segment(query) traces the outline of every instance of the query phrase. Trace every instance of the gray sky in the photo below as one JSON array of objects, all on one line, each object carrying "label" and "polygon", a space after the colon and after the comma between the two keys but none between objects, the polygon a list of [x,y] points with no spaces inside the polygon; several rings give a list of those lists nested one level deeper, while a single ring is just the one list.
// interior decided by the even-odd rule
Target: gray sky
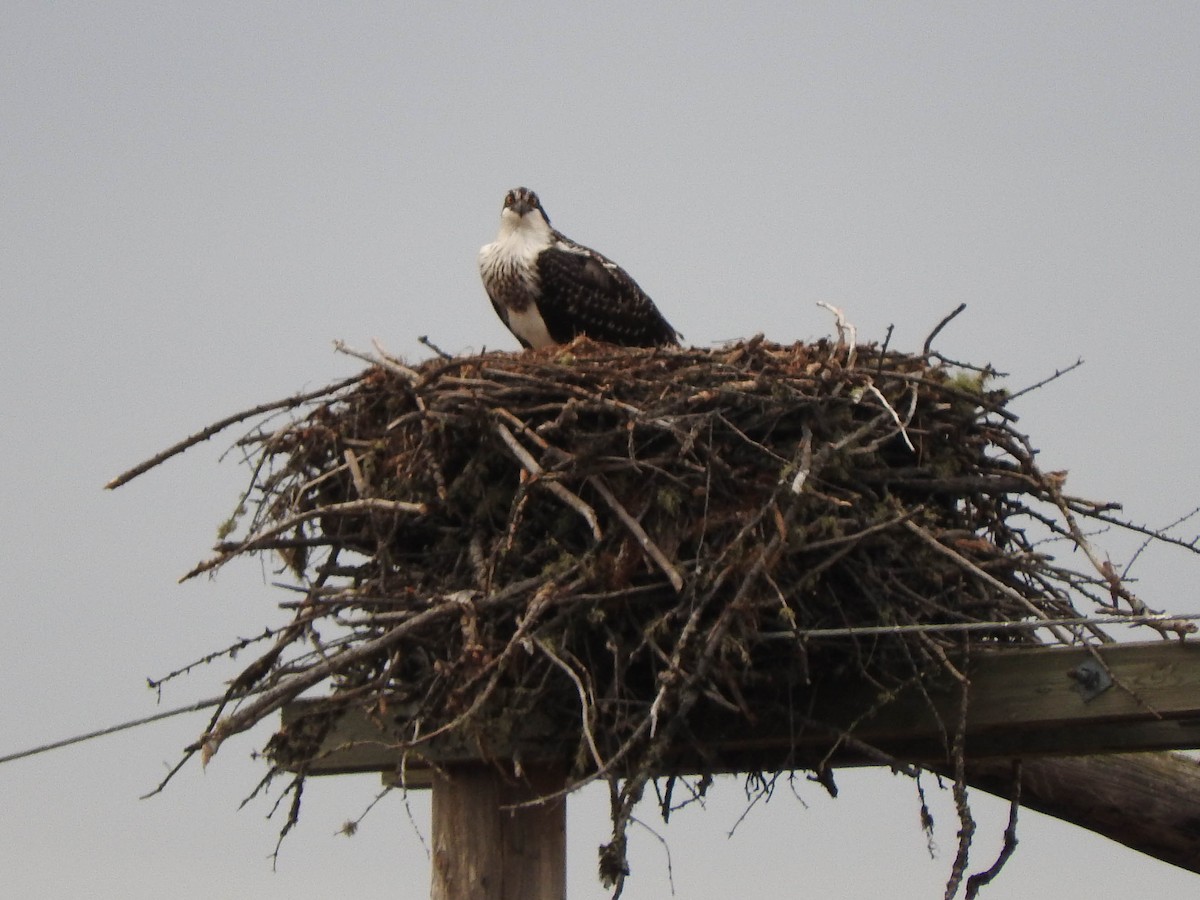
[{"label": "gray sky", "polygon": [[[970,306],[938,339],[944,353],[1007,370],[1018,388],[1084,357],[1085,368],[1018,404],[1046,469],[1069,469],[1074,493],[1124,501],[1132,519],[1162,525],[1200,504],[1191,395],[1200,297],[1200,4],[976,4],[725,3],[447,4],[54,3],[7,0],[0,11],[0,297],[6,341],[0,390],[0,607],[5,619],[0,754],[155,711],[145,680],[280,619],[270,573],[248,562],[183,587],[174,580],[205,554],[247,476],[214,441],[112,495],[100,488],[115,473],[220,416],[357,370],[330,348],[335,337],[421,358],[420,334],[453,351],[517,347],[490,310],[475,269],[476,250],[494,235],[504,191],[521,183],[537,189],[556,226],[626,266],[691,343],[703,345],[760,332],[784,342],[830,332],[820,300],[840,305],[868,340],[895,324],[894,347],[917,351],[929,329],[961,300]],[[204,772],[189,766],[161,797],[139,801],[204,723],[197,715],[0,767],[0,880],[12,897],[424,897],[429,864],[402,802],[389,797],[351,840],[333,835],[379,788],[369,775],[309,782],[303,820],[271,872],[269,802],[236,808],[266,769],[249,758],[267,734],[230,741]],[[738,781],[722,779],[706,812],[687,810],[665,829],[679,898],[828,896],[938,898],[953,856],[956,826],[948,796],[935,796],[938,853],[929,859],[910,781],[867,771],[843,774],[837,802],[808,784],[757,809],[727,838],[745,805]],[[1075,828],[1025,813],[1019,850],[985,898],[1183,896],[1200,880]],[[571,897],[605,897],[594,878],[595,848],[607,835],[606,795],[593,788],[570,801]],[[1139,591],[1151,605],[1198,613],[1195,558],[1153,551],[1138,563]],[[666,855],[653,835],[636,832],[630,899],[668,896]],[[978,868],[999,848],[1004,807],[976,794]],[[234,668],[216,664],[169,688],[165,706],[215,694]],[[1096,541],[1122,562],[1137,542],[1102,534]],[[428,833],[428,795],[412,796],[412,819]]]}]

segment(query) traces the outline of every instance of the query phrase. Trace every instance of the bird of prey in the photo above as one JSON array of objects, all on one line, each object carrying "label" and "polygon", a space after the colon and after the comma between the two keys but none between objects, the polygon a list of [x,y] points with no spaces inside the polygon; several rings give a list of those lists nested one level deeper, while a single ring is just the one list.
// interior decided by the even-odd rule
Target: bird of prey
[{"label": "bird of prey", "polygon": [[579,336],[625,346],[646,347],[677,344],[679,336],[639,286],[623,269],[601,254],[567,238],[552,227],[536,193],[521,186],[508,192],[505,198],[497,240],[481,248],[478,261],[483,284],[498,315],[525,348],[538,349],[568,342]]}]

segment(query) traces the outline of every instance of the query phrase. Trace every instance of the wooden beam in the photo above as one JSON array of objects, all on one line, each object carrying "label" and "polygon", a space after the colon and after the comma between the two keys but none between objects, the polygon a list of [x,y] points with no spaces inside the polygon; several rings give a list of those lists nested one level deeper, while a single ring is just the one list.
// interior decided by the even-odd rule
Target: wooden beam
[{"label": "wooden beam", "polygon": [[[1077,648],[1018,648],[974,653],[966,667],[971,681],[967,722],[967,780],[973,787],[1007,797],[1011,788],[1011,758],[1022,757],[1022,804],[1093,831],[1176,866],[1200,873],[1200,837],[1195,810],[1200,808],[1200,762],[1176,754],[1121,751],[1200,748],[1200,641],[1106,645],[1098,650],[1104,665],[1096,666],[1091,652]],[[454,808],[439,833],[456,835],[457,821],[486,816],[491,823],[468,854],[486,854],[506,825],[493,812],[513,800],[478,800],[478,796],[510,784],[478,761],[521,759],[526,770],[539,762],[563,766],[579,740],[535,715],[464,738],[446,737],[406,755],[396,748],[404,714],[393,712],[389,721],[346,712],[325,737],[315,758],[276,761],[283,765],[307,764],[310,774],[383,770],[385,779],[396,780],[402,764],[407,787],[434,784],[434,809]],[[857,722],[853,734],[901,759],[944,771],[947,761],[943,724],[957,721],[959,698],[953,686],[931,686],[928,696],[910,690],[877,709],[878,690],[850,682],[811,696],[797,696],[792,708],[835,726]],[[748,728],[744,721],[712,716],[692,723],[690,739],[674,749],[662,774],[694,772],[773,771],[808,766],[831,750],[830,734],[797,728],[786,716]],[[284,708],[284,726],[300,734],[321,701],[307,701]],[[552,834],[564,835],[562,826],[544,823],[520,830],[555,848]],[[488,771],[493,787],[453,786],[457,773]],[[831,765],[861,764],[870,760],[843,747],[829,761]],[[440,793],[434,771],[450,773],[449,793]],[[442,870],[448,878],[471,862],[465,859]],[[435,900],[478,895],[463,893],[434,893]],[[1116,683],[1094,685],[1111,674]],[[455,847],[448,836],[440,846]]]},{"label": "wooden beam", "polygon": [[[1084,754],[1200,748],[1200,641],[1105,645],[1097,651],[1116,683],[1090,697],[1084,686],[1087,670],[1103,674],[1089,651],[1081,648],[1019,648],[975,652],[968,665],[970,682],[966,751],[971,760],[1064,754]],[[794,698],[793,709],[840,728],[856,723],[853,736],[901,759],[935,763],[946,758],[945,733],[958,719],[957,685],[932,686],[927,695],[911,688],[878,709],[878,689],[861,683],[849,683]],[[776,716],[752,726],[717,711],[692,721],[692,736],[668,756],[668,773],[773,770],[802,767],[824,758],[835,744],[829,732],[799,727],[786,716]],[[533,715],[523,718],[507,731],[474,732],[470,740],[451,736],[422,745],[407,755],[405,767],[409,787],[430,783],[419,775],[423,767],[515,758],[563,765],[577,748],[578,735],[563,734],[556,724]],[[396,771],[405,755],[395,749],[403,712],[386,721],[351,711],[343,715],[308,765],[310,775],[363,771]],[[299,723],[315,706],[303,700],[284,709],[284,727]],[[839,766],[872,762],[850,748],[839,748],[831,762]],[[290,767],[301,761],[279,760]]]},{"label": "wooden beam", "polygon": [[562,770],[540,769],[519,779],[490,765],[468,764],[441,771],[433,778],[432,807],[433,862],[431,900],[564,900],[566,892],[566,805],[564,796],[530,806],[521,806],[562,790],[566,780]]},{"label": "wooden beam", "polygon": [[[1021,761],[1021,805],[1085,828],[1175,866],[1200,873],[1200,761],[1175,753],[1143,753],[1096,756],[1030,759]],[[967,764],[967,781],[972,786],[1008,799],[1011,795],[1011,770],[1009,762],[986,761]]]}]

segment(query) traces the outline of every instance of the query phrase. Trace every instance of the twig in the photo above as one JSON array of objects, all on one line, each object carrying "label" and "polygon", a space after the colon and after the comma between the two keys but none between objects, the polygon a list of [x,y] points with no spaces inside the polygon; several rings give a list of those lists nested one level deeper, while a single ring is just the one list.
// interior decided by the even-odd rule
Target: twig
[{"label": "twig", "polygon": [[[594,539],[598,542],[602,539],[602,533],[594,510],[585,502],[559,482],[543,479],[539,483],[565,504],[577,512],[588,524]],[[544,471],[540,465],[518,441],[509,429],[501,422],[493,422],[493,428],[516,458],[531,475],[540,478],[544,475]]]},{"label": "twig", "polygon": [[238,554],[259,549],[266,542],[304,522],[330,515],[357,515],[373,512],[387,512],[423,515],[429,512],[428,504],[375,498],[364,498],[325,506],[295,514],[267,529],[222,549],[219,555],[199,564],[178,580],[182,582],[218,567]]},{"label": "twig", "polygon": [[672,861],[670,847],[666,839],[654,829],[637,817],[631,817],[631,823],[639,826],[646,830],[659,842],[663,849],[666,859],[666,867],[670,896],[676,896],[675,886],[674,885]]},{"label": "twig", "polygon": [[967,882],[965,899],[974,900],[982,887],[992,882],[1015,851],[1019,842],[1016,831],[1021,794],[1022,774],[1022,764],[1018,758],[1012,761],[1012,794],[1008,822],[1004,832],[1002,849],[994,862],[987,870],[971,875]]},{"label": "twig", "polygon": [[595,705],[579,676],[574,669],[549,648],[545,641],[535,637],[532,642],[549,658],[551,662],[565,673],[575,685],[580,703],[580,722],[583,733],[594,763],[598,769],[604,768],[604,761],[598,747],[593,733],[592,722],[595,711]]},{"label": "twig", "polygon": [[[1026,597],[1008,585],[1001,582],[968,559],[940,542],[931,534],[911,521],[906,520],[902,525],[918,536],[932,548],[954,560],[969,571],[1016,602],[1034,616],[1046,620],[1050,618],[1047,612],[1036,605]],[[1066,634],[1056,627],[1049,628],[1062,643],[1070,643]]]},{"label": "twig", "polygon": [[358,497],[364,499],[369,497],[369,489],[364,477],[356,455],[351,448],[346,448],[343,453],[346,464],[350,472],[355,491]]},{"label": "twig", "polygon": [[[1112,599],[1114,612],[1118,611],[1116,605],[1119,599],[1125,600],[1135,614],[1153,613],[1141,599],[1126,589],[1111,562],[1107,560],[1101,561],[1088,539],[1083,533],[1062,494],[1059,483],[1053,483],[1050,488],[1051,495],[1067,523],[1068,529],[1076,544],[1104,580],[1109,589]],[[1182,640],[1186,635],[1197,631],[1197,625],[1176,618],[1157,625],[1148,622],[1165,636],[1167,631],[1173,632]]]},{"label": "twig", "polygon": [[356,834],[361,823],[376,805],[389,793],[393,790],[393,785],[388,785],[381,790],[371,801],[357,818],[345,821],[337,833],[350,838]]},{"label": "twig", "polygon": [[[1167,536],[1167,532],[1192,518],[1200,513],[1200,507],[1197,507],[1157,530],[1158,534],[1146,536],[1138,548],[1131,556],[1121,573],[1122,578],[1128,578],[1133,565],[1145,550],[1156,540]],[[1194,548],[1200,540],[1199,535],[1186,545]]]},{"label": "twig", "polygon": [[879,351],[878,362],[876,373],[876,377],[882,376],[884,369],[884,365],[887,358],[887,353],[894,330],[894,324],[889,324],[886,329],[885,336]]},{"label": "twig", "polygon": [[427,336],[423,335],[418,337],[418,342],[427,347],[440,357],[447,360],[454,359],[453,355],[446,352],[436,345]]},{"label": "twig", "polygon": [[930,355],[932,342],[948,323],[966,309],[966,302],[959,304],[956,308],[941,320],[927,337],[923,346],[923,356],[927,357]]},{"label": "twig", "polygon": [[322,680],[356,661],[369,658],[392,647],[411,631],[432,620],[444,618],[455,612],[456,608],[449,604],[443,604],[419,613],[407,622],[392,628],[373,640],[365,641],[335,656],[294,674],[272,687],[261,691],[251,703],[220,721],[197,741],[194,747],[200,750],[205,765],[217,751],[222,743],[231,736],[245,730]]},{"label": "twig", "polygon": [[[907,430],[908,421],[903,421],[889,402],[873,383],[868,383],[866,387],[879,401],[891,416],[909,450],[915,453],[916,449],[909,436]],[[907,419],[911,421],[912,411],[911,407]],[[915,402],[916,393],[914,389],[912,396]]]},{"label": "twig", "polygon": [[388,356],[377,346],[375,355],[349,347],[344,341],[338,339],[333,342],[335,351],[359,359],[377,367],[382,368],[400,377],[411,384],[417,382],[420,377],[416,371],[402,364],[397,360]]},{"label": "twig", "polygon": [[857,330],[855,326],[847,321],[841,309],[823,301],[818,301],[817,305],[824,308],[833,314],[835,318],[835,324],[838,334],[838,341],[847,348],[846,368],[852,368],[856,354],[856,342]]},{"label": "twig", "polygon": [[1084,364],[1084,360],[1080,357],[1072,364],[1062,369],[1056,369],[1052,375],[1045,378],[1020,390],[1008,395],[1007,403],[1023,395],[1036,390],[1060,378]]},{"label": "twig", "polygon": [[[969,681],[962,671],[952,664],[942,651],[941,658],[944,668],[960,682],[960,695],[959,714],[955,729],[951,754],[954,765],[954,777],[952,791],[960,824],[956,854],[944,896],[945,900],[952,900],[960,885],[969,860],[969,853],[976,826],[969,806],[965,770],[965,747],[966,729],[969,701]],[[964,651],[970,646],[963,643]]]},{"label": "twig", "polygon": [[290,409],[315,399],[328,395],[360,381],[363,375],[359,374],[315,391],[294,395],[285,399],[262,404],[227,417],[207,427],[172,445],[149,459],[115,477],[105,485],[105,489],[112,490],[122,486],[140,475],[195,445],[204,441],[233,425],[250,418],[281,409]]},{"label": "twig", "polygon": [[588,483],[592,486],[638,542],[644,551],[667,577],[676,593],[683,589],[683,578],[675,567],[644,530],[641,525],[625,508],[599,477],[593,476],[588,479]]}]

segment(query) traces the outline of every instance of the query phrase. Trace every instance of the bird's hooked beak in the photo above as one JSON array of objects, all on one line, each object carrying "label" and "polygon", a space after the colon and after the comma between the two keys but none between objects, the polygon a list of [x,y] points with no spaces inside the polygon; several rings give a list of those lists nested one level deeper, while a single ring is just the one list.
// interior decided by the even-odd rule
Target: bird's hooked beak
[{"label": "bird's hooked beak", "polygon": [[533,204],[525,196],[516,197],[509,207],[517,216],[522,217],[531,212],[534,208]]}]

